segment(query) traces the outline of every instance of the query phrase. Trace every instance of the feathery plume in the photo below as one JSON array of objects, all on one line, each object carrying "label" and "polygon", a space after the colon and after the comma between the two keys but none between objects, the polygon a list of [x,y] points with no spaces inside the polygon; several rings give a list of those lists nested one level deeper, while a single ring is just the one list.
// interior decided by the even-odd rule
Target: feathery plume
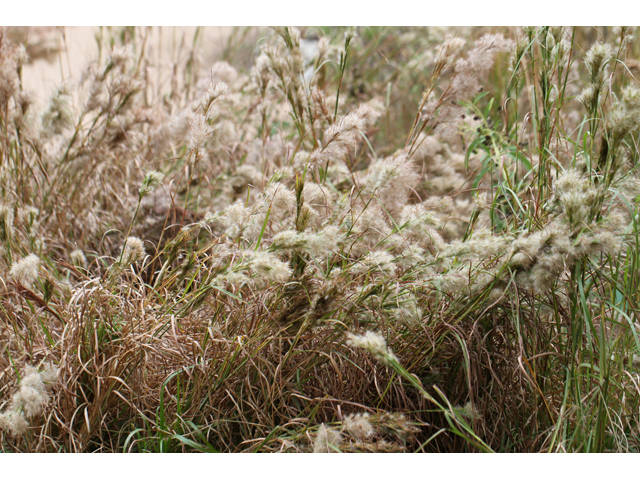
[{"label": "feathery plume", "polygon": [[13,264],[10,270],[10,274],[14,280],[29,288],[38,277],[41,262],[37,255],[31,253],[30,255]]},{"label": "feathery plume", "polygon": [[370,331],[368,331],[362,335],[357,335],[347,331],[347,342],[348,344],[367,351],[383,364],[388,365],[393,361],[398,362],[397,358],[391,349],[387,347],[386,341],[382,335],[378,333]]}]

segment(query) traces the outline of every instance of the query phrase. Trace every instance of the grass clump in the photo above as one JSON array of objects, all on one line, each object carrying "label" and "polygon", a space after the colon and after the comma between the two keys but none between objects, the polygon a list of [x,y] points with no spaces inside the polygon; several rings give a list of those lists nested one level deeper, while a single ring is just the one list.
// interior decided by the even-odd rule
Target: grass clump
[{"label": "grass clump", "polygon": [[151,83],[145,30],[130,29],[110,39],[99,36],[101,59],[91,63],[77,85],[61,85],[41,111],[22,87],[23,50],[0,35],[0,269],[3,298],[0,311],[0,441],[4,451],[246,452],[549,451],[636,451],[640,448],[638,371],[639,203],[638,141],[640,92],[627,59],[639,49],[630,29],[531,27],[496,30],[374,28],[336,29],[280,27],[254,35],[239,29],[230,37],[225,59],[204,67],[198,38],[177,60],[165,86]]}]

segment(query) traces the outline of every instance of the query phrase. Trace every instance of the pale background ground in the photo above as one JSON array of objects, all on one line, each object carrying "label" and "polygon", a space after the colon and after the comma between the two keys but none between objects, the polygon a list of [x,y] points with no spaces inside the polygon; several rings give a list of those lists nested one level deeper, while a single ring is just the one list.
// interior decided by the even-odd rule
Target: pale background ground
[{"label": "pale background ground", "polygon": [[[98,27],[5,27],[8,34],[15,41],[26,42],[31,61],[23,67],[23,88],[32,90],[39,103],[47,100],[56,86],[67,80],[78,81],[87,64],[98,56],[98,48],[95,36],[99,31]],[[151,27],[148,42],[150,56],[156,64],[169,73],[178,54],[180,45],[183,41],[187,50],[191,44],[197,27]],[[223,51],[233,27],[202,27],[202,50],[209,61],[214,61]]]}]

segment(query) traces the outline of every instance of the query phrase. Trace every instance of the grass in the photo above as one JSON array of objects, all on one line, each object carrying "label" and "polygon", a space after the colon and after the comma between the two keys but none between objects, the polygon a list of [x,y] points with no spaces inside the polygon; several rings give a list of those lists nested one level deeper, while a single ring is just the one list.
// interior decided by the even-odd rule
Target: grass
[{"label": "grass", "polygon": [[0,38],[0,274],[3,281],[0,312],[0,443],[4,452],[633,452],[639,449],[640,366],[638,176],[639,91],[631,59],[640,48],[629,30],[551,27],[498,29],[310,28],[238,29],[230,36],[223,60],[204,68],[200,32],[184,44],[165,82],[153,83],[147,73],[152,66],[144,29],[101,30],[99,56],[76,86],[59,87],[43,110],[37,110],[21,82],[24,53],[3,34]]}]

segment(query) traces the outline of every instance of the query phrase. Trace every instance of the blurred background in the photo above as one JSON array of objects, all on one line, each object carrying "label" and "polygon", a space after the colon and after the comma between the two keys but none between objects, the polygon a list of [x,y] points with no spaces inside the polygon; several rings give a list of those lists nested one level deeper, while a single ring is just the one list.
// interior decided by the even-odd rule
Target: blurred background
[{"label": "blurred background", "polygon": [[134,27],[130,29],[103,27],[62,27],[56,26],[46,27],[15,26],[5,27],[5,31],[12,41],[25,45],[29,59],[27,64],[23,67],[23,82],[25,89],[32,90],[40,102],[46,101],[55,87],[68,80],[78,80],[88,63],[96,59],[99,54],[99,39],[116,35],[126,35],[127,30],[133,36],[133,29],[144,30],[149,47],[148,51],[161,82],[167,81],[178,58],[191,47],[195,39],[199,40],[201,52],[206,59],[213,61],[223,55],[229,39],[234,29],[230,27]]}]

